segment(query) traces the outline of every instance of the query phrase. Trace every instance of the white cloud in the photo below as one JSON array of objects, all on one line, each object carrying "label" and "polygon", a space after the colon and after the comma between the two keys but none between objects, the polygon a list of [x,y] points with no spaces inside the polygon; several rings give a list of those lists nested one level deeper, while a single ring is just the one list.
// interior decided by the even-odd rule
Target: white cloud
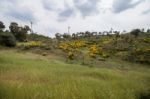
[{"label": "white cloud", "polygon": [[24,24],[30,25],[30,21],[32,20],[34,24],[33,23],[33,27],[34,31],[42,34],[50,36],[54,36],[55,33],[58,32],[62,33],[67,32],[67,27],[71,25],[71,32],[77,32],[89,30],[90,31],[96,31],[107,30],[111,28],[117,29],[120,30],[129,30],[135,28],[146,28],[150,27],[150,21],[149,19],[150,15],[149,11],[150,7],[150,1],[148,0],[143,0],[142,4],[141,1],[137,0],[81,0],[48,0],[0,0],[2,2],[0,5],[0,20],[4,22],[8,28],[8,26],[10,22],[15,21],[22,25],[26,25]]}]

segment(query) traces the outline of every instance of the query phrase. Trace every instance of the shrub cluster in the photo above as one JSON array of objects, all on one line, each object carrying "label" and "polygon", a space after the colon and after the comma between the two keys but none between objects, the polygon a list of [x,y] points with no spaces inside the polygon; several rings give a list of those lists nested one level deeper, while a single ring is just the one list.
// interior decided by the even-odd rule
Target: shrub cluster
[{"label": "shrub cluster", "polygon": [[16,40],[13,34],[8,32],[1,32],[0,35],[0,45],[10,47],[14,47],[16,44]]},{"label": "shrub cluster", "polygon": [[20,43],[17,45],[19,48],[28,49],[37,47],[41,47],[42,46],[42,42],[38,41],[32,41],[28,42]]},{"label": "shrub cluster", "polygon": [[86,46],[86,45],[85,41],[81,40],[75,40],[77,41],[66,42],[60,43],[58,46],[58,48],[62,50],[62,51],[66,53],[66,55],[67,59],[72,60],[77,56],[78,56],[79,53],[80,55],[80,49]]}]

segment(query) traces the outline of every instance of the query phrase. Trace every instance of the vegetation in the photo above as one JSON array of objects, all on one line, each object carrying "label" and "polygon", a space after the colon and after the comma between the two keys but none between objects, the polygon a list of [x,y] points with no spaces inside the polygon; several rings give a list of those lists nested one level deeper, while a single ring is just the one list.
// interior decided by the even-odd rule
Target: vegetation
[{"label": "vegetation", "polygon": [[135,29],[131,31],[131,34],[135,36],[136,38],[138,36],[141,31],[140,29]]},{"label": "vegetation", "polygon": [[9,47],[14,47],[16,44],[16,40],[14,36],[11,34],[13,33],[5,32],[6,33],[0,32],[0,45],[6,46]]},{"label": "vegetation", "polygon": [[[150,85],[150,70],[148,67],[141,65],[133,64],[125,62],[120,63],[125,66],[124,68],[116,66],[120,66],[119,62],[111,61],[110,60],[108,65],[111,67],[113,64],[113,69],[104,67],[98,68],[90,68],[85,66],[73,64],[68,64],[61,58],[52,53],[48,56],[45,57],[40,55],[35,54],[26,52],[19,52],[15,50],[1,50],[0,53],[0,98],[3,99],[73,99],[71,98],[78,99],[116,99],[143,99],[143,97],[147,97],[149,95]],[[101,63],[100,66],[105,66],[105,63]]]},{"label": "vegetation", "polygon": [[[82,58],[85,56],[89,56],[95,60],[105,60],[108,58],[120,58],[127,61],[133,62],[137,62],[141,63],[148,64],[150,63],[150,46],[149,48],[150,40],[149,42],[150,34],[146,32],[139,32],[142,30],[136,29],[134,30],[132,30],[131,33],[122,34],[118,34],[118,32],[115,32],[115,34],[103,35],[93,35],[93,33],[90,34],[89,32],[82,33],[82,35],[78,37],[76,36],[77,38],[78,39],[74,39],[74,36],[73,37],[68,39],[68,41],[65,37],[65,39],[61,38],[61,39],[62,40],[58,39],[60,41],[58,44],[58,48],[60,48],[64,53],[72,51],[71,52],[75,55],[72,55],[77,57],[73,60],[79,59],[81,60],[86,58]],[[78,35],[79,34],[74,34],[74,35]],[[82,55],[83,57],[79,57]],[[88,34],[89,36],[86,35]],[[85,60],[88,61],[90,60]],[[92,61],[94,62],[93,59]],[[77,53],[78,52],[80,53]]]},{"label": "vegetation", "polygon": [[135,29],[130,32],[122,33],[118,31],[114,31],[111,28],[111,31],[95,32],[89,32],[89,31],[70,34],[64,33],[65,34],[56,33],[55,38],[48,37],[34,33],[27,33],[31,31],[28,25],[21,27],[16,22],[12,22],[9,27],[9,30],[5,30],[5,25],[0,20],[0,99],[73,99],[139,99],[150,99],[150,66],[150,29],[145,30],[143,29]]},{"label": "vegetation", "polygon": [[4,23],[1,21],[0,22],[0,32],[2,32],[5,27]]},{"label": "vegetation", "polygon": [[19,25],[15,22],[12,22],[9,27],[11,33],[13,33],[13,34],[16,38],[17,40],[22,42],[27,40],[27,33],[30,29],[29,26],[25,25],[24,27],[17,26]]}]

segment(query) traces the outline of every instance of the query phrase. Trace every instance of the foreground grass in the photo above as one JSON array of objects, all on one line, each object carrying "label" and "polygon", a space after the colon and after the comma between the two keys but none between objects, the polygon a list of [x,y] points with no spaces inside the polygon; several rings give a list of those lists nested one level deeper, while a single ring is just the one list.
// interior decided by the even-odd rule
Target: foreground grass
[{"label": "foreground grass", "polygon": [[[0,53],[0,99],[136,99],[140,98],[141,94],[145,94],[149,93],[150,87],[150,69],[147,67],[142,67],[138,66],[133,69],[131,68],[127,70],[103,68],[91,68],[84,66],[72,64],[67,64],[55,56],[51,55],[45,57],[38,55],[30,53],[26,53],[18,52],[15,50],[1,50]],[[132,66],[127,67],[133,67]]]}]

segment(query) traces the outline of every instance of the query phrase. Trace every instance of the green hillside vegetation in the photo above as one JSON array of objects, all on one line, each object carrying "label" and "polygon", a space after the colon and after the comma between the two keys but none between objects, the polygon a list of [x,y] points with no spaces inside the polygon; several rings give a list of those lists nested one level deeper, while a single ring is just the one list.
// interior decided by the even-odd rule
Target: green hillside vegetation
[{"label": "green hillside vegetation", "polygon": [[[146,99],[140,97],[148,97],[150,88],[150,68],[145,66],[134,64],[122,62],[126,67],[123,69],[116,66],[121,64],[114,61],[110,61],[108,65],[113,63],[113,69],[104,67],[100,68],[90,68],[82,65],[68,64],[64,62],[62,58],[57,56],[54,54],[49,54],[47,57],[27,52],[20,52],[10,49],[12,50],[1,50],[0,53],[0,98],[3,99],[136,99],[140,98],[141,99]],[[100,66],[107,65],[104,63],[98,65]]]},{"label": "green hillside vegetation", "polygon": [[145,30],[143,29],[133,29],[132,31],[124,33],[120,33],[119,31],[89,32],[89,31],[70,34],[65,33],[65,34],[56,33],[54,38],[47,37],[36,33],[32,33],[32,30],[27,25],[21,26],[15,22],[10,23],[9,30],[5,30],[5,25],[0,20],[0,99],[149,99],[150,97],[150,33],[150,29]]}]

